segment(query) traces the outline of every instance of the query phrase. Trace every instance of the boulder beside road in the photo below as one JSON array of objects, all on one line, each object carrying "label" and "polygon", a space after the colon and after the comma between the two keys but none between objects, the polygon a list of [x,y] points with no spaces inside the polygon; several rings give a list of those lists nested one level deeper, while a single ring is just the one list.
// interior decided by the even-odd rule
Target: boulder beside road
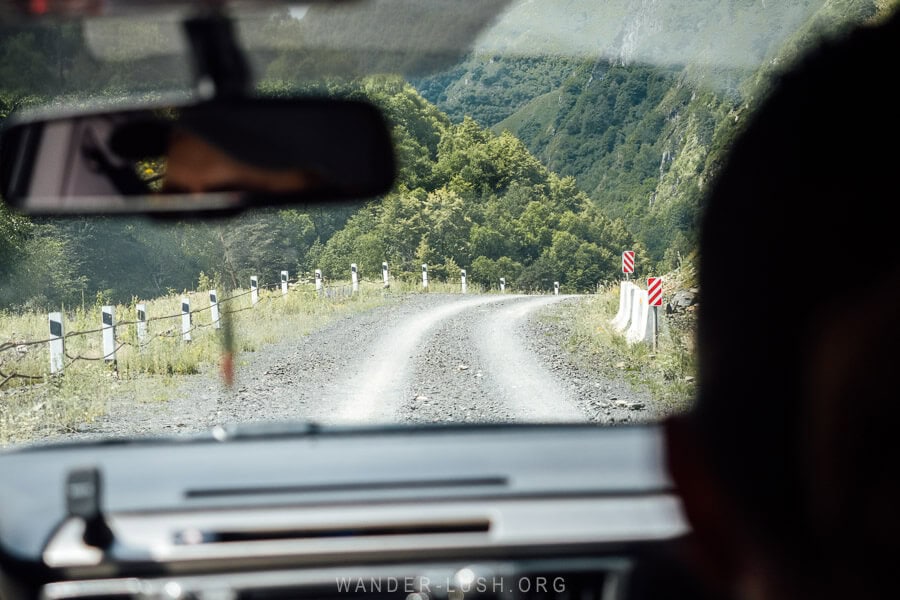
[{"label": "boulder beside road", "polygon": [[666,307],[667,314],[671,314],[685,311],[689,308],[696,305],[698,301],[698,291],[695,287],[690,289],[682,290],[677,291],[672,297]]}]

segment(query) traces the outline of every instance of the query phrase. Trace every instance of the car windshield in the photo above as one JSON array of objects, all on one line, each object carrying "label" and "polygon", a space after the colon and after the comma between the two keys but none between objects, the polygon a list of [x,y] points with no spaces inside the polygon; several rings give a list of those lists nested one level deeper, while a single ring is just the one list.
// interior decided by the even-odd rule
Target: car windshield
[{"label": "car windshield", "polygon": [[[250,211],[229,218],[168,220],[109,217],[27,218],[0,204],[0,444],[199,433],[220,425],[286,421],[358,425],[539,422],[648,423],[688,408],[697,391],[693,328],[700,304],[698,234],[704,199],[734,140],[784,70],[825,38],[883,18],[897,3],[879,0],[768,2],[755,0],[557,1],[363,0],[303,5],[243,2],[228,6],[260,97],[330,97],[368,100],[382,110],[390,126],[398,168],[393,190],[375,199]],[[148,10],[111,1],[108,14],[86,16],[52,10],[54,3],[0,3],[0,121],[24,107],[57,110],[191,97],[197,90],[181,23],[195,8],[186,2]],[[165,166],[142,163],[142,176],[154,180]]]}]

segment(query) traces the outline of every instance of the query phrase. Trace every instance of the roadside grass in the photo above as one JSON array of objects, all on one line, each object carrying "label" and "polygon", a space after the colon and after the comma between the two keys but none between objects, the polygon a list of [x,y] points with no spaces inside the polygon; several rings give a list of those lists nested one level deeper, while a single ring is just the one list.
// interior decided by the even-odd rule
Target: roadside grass
[{"label": "roadside grass", "polygon": [[694,319],[692,314],[680,315],[678,319],[666,318],[664,306],[660,308],[660,327],[656,352],[647,344],[629,344],[623,335],[614,330],[609,322],[618,311],[619,287],[615,286],[585,299],[574,309],[571,333],[567,349],[610,377],[623,377],[636,387],[645,387],[660,404],[664,414],[681,412],[690,407],[696,393],[696,379],[697,363],[694,351]]},{"label": "roadside grass", "polygon": [[[0,391],[0,445],[26,441],[43,435],[69,431],[106,413],[111,400],[124,397],[143,403],[167,401],[182,376],[199,373],[215,366],[222,357],[224,329],[213,329],[207,291],[163,296],[145,302],[148,320],[145,344],[139,347],[135,324],[116,325],[116,366],[104,363],[100,331],[66,338],[65,373],[58,377],[49,375],[49,349],[46,343],[6,350],[0,354],[0,370],[6,375],[15,373],[36,379],[11,378]],[[304,336],[343,315],[367,310],[382,304],[397,296],[398,291],[384,292],[379,285],[361,283],[359,294],[349,295],[349,287],[329,289],[330,297],[319,297],[312,285],[298,284],[284,298],[279,290],[261,289],[259,303],[251,308],[251,297],[242,290],[219,294],[223,322],[230,321],[235,347],[235,364],[240,365],[240,353],[250,353],[276,341]],[[13,341],[20,343],[48,338],[48,318],[46,313],[0,314],[0,342]],[[98,304],[64,311],[65,334],[100,329],[101,310]],[[190,343],[181,340],[181,296],[189,296],[193,311]],[[115,322],[124,323],[135,320],[137,299],[115,307]],[[166,316],[175,317],[163,320],[150,320]]]}]

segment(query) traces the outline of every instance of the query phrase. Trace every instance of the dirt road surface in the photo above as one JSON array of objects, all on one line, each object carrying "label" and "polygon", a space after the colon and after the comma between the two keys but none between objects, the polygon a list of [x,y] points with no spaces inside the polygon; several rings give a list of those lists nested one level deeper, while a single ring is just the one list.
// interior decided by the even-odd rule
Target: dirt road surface
[{"label": "dirt road surface", "polygon": [[236,384],[229,390],[222,385],[214,371],[184,378],[168,402],[136,403],[124,399],[109,408],[109,414],[64,437],[87,438],[102,436],[163,435],[201,432],[220,424],[266,421],[312,421],[324,424],[360,424],[462,422],[596,422],[612,424],[655,420],[653,400],[623,381],[611,381],[565,352],[564,327],[544,328],[540,319],[565,305],[582,301],[576,296],[473,295],[410,294],[370,311],[342,318],[304,338],[286,334],[284,340],[255,352],[241,355]]}]

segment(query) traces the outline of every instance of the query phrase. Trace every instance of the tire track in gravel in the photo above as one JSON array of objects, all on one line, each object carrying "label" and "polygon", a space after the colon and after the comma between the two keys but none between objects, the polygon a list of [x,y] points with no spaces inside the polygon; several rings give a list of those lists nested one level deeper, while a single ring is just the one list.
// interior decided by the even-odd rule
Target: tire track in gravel
[{"label": "tire track in gravel", "polygon": [[500,303],[477,307],[440,323],[417,357],[401,418],[403,422],[420,423],[449,422],[519,422],[590,421],[607,424],[658,420],[650,395],[619,378],[608,378],[599,367],[571,354],[567,349],[574,309],[587,298],[583,296],[508,296]]},{"label": "tire track in gravel", "polygon": [[539,422],[570,422],[586,420],[586,416],[569,396],[568,392],[532,353],[527,350],[518,332],[521,323],[534,311],[548,306],[565,298],[560,295],[547,298],[530,299],[526,302],[519,302],[495,312],[485,319],[478,332],[477,345],[496,384],[504,390],[507,404],[515,408],[515,412],[521,419]]},{"label": "tire track in gravel", "polygon": [[[254,420],[304,420],[327,424],[371,423],[391,423],[393,418],[389,403],[394,396],[396,362],[404,360],[406,354],[412,353],[416,339],[426,333],[431,324],[443,315],[466,309],[457,296],[432,294],[402,296],[385,306],[360,314],[346,316],[307,337],[289,344],[282,343],[257,354],[239,376],[238,392],[221,404],[218,416],[221,422],[244,422]],[[483,303],[490,299],[475,299]]]},{"label": "tire track in gravel", "polygon": [[504,296],[502,302],[469,310],[441,324],[415,361],[414,376],[408,387],[408,400],[404,407],[404,420],[414,422],[511,422],[574,422],[587,420],[587,416],[556,381],[552,373],[524,347],[523,332],[519,326],[530,314],[566,298],[561,296]]},{"label": "tire track in gravel", "polygon": [[450,318],[478,307],[502,301],[503,296],[482,296],[464,300],[457,299],[439,307],[408,318],[402,325],[382,333],[381,337],[368,351],[369,357],[356,371],[350,381],[333,386],[323,392],[323,402],[336,405],[337,411],[325,419],[326,422],[347,423],[371,422],[380,423],[389,423],[398,421],[397,411],[408,396],[410,366],[416,359],[427,338],[433,335],[436,326]]},{"label": "tire track in gravel", "polygon": [[590,299],[586,296],[572,296],[533,312],[517,323],[523,350],[541,362],[552,374],[554,380],[566,388],[568,396],[576,402],[592,421],[605,424],[616,424],[656,422],[664,416],[665,412],[646,387],[629,382],[623,375],[609,374],[613,366],[597,364],[605,357],[578,354],[569,349],[579,304]]}]

